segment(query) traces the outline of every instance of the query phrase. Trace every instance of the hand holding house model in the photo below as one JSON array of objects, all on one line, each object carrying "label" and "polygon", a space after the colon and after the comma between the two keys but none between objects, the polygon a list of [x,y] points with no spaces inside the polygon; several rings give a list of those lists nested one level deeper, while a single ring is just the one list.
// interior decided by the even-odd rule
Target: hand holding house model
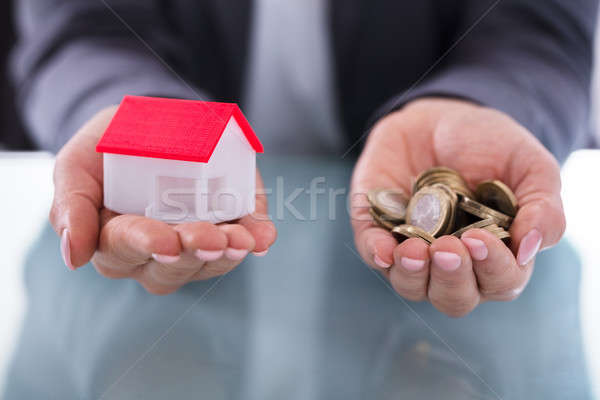
[{"label": "hand holding house model", "polygon": [[255,208],[255,186],[256,152],[263,153],[263,147],[238,106],[234,104],[144,97],[126,96],[96,148],[98,152],[104,153],[104,206],[118,213],[143,215],[170,223],[177,223],[193,221],[209,221],[214,223],[236,219],[253,212]]},{"label": "hand holding house model", "polygon": [[[268,216],[267,199],[261,191],[263,184],[256,166],[256,152],[263,152],[262,146],[236,104],[215,103],[127,96],[119,107],[111,106],[99,111],[66,143],[56,157],[54,178],[55,190],[50,222],[61,238],[60,247],[66,266],[74,270],[91,262],[100,275],[114,279],[135,279],[151,294],[169,294],[190,282],[208,279],[225,274],[238,266],[249,253],[264,256],[276,239],[277,230]],[[223,220],[231,223],[215,224]]]}]

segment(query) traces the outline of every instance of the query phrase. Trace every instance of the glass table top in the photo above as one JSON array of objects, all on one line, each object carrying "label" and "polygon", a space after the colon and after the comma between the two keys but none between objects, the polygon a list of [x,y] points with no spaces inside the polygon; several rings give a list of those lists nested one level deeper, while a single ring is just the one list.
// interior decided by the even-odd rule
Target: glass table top
[{"label": "glass table top", "polygon": [[[530,284],[518,300],[508,303],[486,303],[462,319],[447,318],[427,303],[411,303],[396,295],[387,282],[363,263],[354,249],[346,203],[352,162],[299,158],[280,158],[259,163],[273,206],[270,210],[278,229],[278,240],[265,258],[248,258],[240,267],[223,277],[187,285],[175,294],[162,297],[147,294],[136,282],[104,279],[90,265],[72,274],[60,260],[58,237],[47,226],[28,254],[25,271],[28,306],[19,341],[7,378],[6,398],[51,398],[162,399],[166,398],[249,399],[592,399],[580,326],[579,289],[581,264],[577,253],[567,240],[540,255]],[[312,197],[307,191],[312,183],[325,191]]]}]

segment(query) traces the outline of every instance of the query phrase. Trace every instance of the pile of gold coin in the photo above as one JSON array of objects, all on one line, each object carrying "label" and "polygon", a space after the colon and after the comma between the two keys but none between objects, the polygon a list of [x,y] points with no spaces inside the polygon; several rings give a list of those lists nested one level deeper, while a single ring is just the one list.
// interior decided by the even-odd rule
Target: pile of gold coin
[{"label": "pile of gold coin", "polygon": [[371,207],[369,211],[375,223],[379,226],[391,232],[399,242],[414,237],[420,238],[431,244],[438,237],[451,234],[458,237],[468,230],[476,228],[487,230],[509,245],[510,241],[509,229],[518,209],[518,203],[516,197],[509,187],[497,180],[482,181],[473,192],[459,173],[447,167],[434,167],[423,172],[418,176],[413,186],[412,197],[407,196],[401,189],[375,189],[368,192],[368,199]]}]

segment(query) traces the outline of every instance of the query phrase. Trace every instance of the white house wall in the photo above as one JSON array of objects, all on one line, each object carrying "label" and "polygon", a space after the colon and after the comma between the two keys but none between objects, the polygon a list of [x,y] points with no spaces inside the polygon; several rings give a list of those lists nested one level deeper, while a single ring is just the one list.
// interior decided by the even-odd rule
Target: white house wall
[{"label": "white house wall", "polygon": [[154,200],[155,181],[157,176],[167,176],[199,179],[203,177],[207,164],[191,162],[142,157],[112,154],[105,153],[104,158],[104,198],[106,207],[119,213],[136,214],[143,215],[146,207]]},{"label": "white house wall", "polygon": [[233,117],[232,117],[227,126],[220,141],[207,164],[207,169],[206,173],[208,178],[214,178],[222,176],[226,176],[227,186],[238,194],[249,194],[242,198],[243,202],[242,206],[246,209],[254,210],[255,185],[256,169],[256,156],[255,152],[247,140],[241,129]]}]

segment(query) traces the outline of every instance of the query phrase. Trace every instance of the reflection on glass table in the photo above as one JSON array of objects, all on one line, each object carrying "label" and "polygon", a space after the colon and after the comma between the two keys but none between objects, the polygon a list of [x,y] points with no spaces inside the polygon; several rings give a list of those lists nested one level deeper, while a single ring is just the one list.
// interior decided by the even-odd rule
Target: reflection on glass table
[{"label": "reflection on glass table", "polygon": [[[485,303],[464,319],[450,319],[426,303],[405,302],[383,280],[361,262],[354,249],[345,203],[352,163],[326,159],[272,158],[260,164],[267,188],[272,188],[271,204],[289,204],[270,209],[279,231],[279,240],[265,258],[250,258],[237,269],[222,278],[190,284],[174,295],[163,297],[149,295],[134,281],[111,281],[99,276],[90,265],[73,274],[61,262],[57,237],[46,224],[26,259],[24,275],[28,305],[6,380],[6,398],[63,398],[150,399],[199,397],[209,399],[537,399],[593,399],[594,347],[589,334],[596,329],[580,304],[581,263],[595,263],[575,233],[576,249],[567,238],[558,247],[540,254],[532,281],[520,298],[512,303]],[[312,197],[306,191],[312,183],[325,192]],[[591,162],[600,163],[600,156],[594,152]],[[584,307],[591,300],[582,297]]]}]

